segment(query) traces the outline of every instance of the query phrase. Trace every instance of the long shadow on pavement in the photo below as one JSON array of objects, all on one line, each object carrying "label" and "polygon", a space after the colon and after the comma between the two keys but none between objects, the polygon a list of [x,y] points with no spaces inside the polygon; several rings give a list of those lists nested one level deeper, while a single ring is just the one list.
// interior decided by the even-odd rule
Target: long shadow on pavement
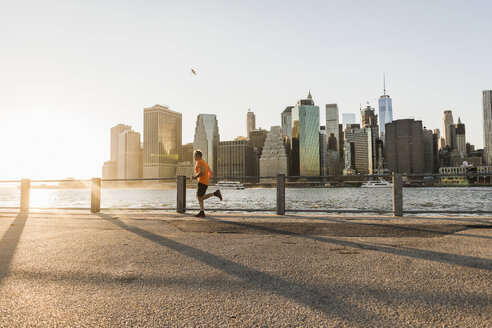
[{"label": "long shadow on pavement", "polygon": [[234,225],[245,227],[261,231],[266,231],[275,234],[291,235],[314,240],[321,242],[329,243],[346,247],[358,248],[377,251],[394,255],[403,256],[449,264],[481,269],[492,271],[492,261],[487,259],[476,257],[439,252],[406,247],[396,246],[392,247],[388,246],[366,244],[359,242],[354,242],[319,236],[302,234],[297,233],[290,231],[286,231],[269,227],[261,226],[248,223],[221,220],[207,215],[206,220],[212,220]]},{"label": "long shadow on pavement", "polygon": [[14,220],[9,227],[0,240],[0,285],[7,276],[9,272],[10,265],[12,261],[17,246],[25,226],[28,217],[28,213],[21,212],[17,214]]},{"label": "long shadow on pavement", "polygon": [[[235,276],[257,288],[274,293],[292,300],[302,305],[307,306],[314,310],[332,314],[343,318],[352,323],[355,317],[364,317],[365,322],[371,322],[375,323],[380,320],[380,316],[363,310],[346,303],[341,298],[336,298],[331,295],[320,294],[319,290],[308,288],[297,283],[280,278],[251,268],[205,251],[201,250],[134,226],[130,226],[112,216],[101,213],[97,213],[98,216],[130,232],[189,257],[211,267],[222,271],[230,275]],[[330,304],[345,304],[344,308],[353,308],[353,313],[343,313],[331,311]]]}]

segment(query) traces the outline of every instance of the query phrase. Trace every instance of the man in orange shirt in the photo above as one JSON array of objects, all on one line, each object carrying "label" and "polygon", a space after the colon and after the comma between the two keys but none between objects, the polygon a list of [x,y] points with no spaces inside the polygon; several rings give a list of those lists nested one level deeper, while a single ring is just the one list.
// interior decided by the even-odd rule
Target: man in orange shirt
[{"label": "man in orange shirt", "polygon": [[222,196],[220,190],[216,190],[214,193],[205,194],[206,190],[207,190],[212,172],[209,167],[206,161],[202,159],[202,152],[199,150],[194,150],[194,158],[196,162],[195,171],[196,175],[191,177],[191,180],[198,179],[197,193],[197,197],[200,207],[200,212],[194,216],[197,217],[205,217],[204,208],[204,200],[209,198],[215,196],[222,200]]}]

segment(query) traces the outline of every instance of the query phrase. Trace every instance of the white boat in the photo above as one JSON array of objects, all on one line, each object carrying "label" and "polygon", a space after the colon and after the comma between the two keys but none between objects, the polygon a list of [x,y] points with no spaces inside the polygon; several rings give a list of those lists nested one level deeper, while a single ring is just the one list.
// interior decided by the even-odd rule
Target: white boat
[{"label": "white boat", "polygon": [[226,189],[236,189],[238,190],[245,189],[245,185],[237,181],[220,181],[215,185],[218,187]]},{"label": "white boat", "polygon": [[392,183],[391,183],[387,181],[382,178],[377,179],[379,180],[373,180],[367,181],[361,185],[361,187],[366,188],[383,188],[388,187],[386,188],[392,187]]}]

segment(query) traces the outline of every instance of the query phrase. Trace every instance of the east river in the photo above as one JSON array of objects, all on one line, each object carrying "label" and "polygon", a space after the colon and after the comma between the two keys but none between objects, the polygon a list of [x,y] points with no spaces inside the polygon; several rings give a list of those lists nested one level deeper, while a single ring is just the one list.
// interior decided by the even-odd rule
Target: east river
[{"label": "east river", "polygon": [[[342,187],[340,188],[286,188],[286,207],[287,211],[310,210],[365,211],[392,211],[392,188],[370,188]],[[492,187],[414,187],[403,189],[404,211],[466,211],[488,211],[492,216]],[[115,189],[103,188],[101,192],[101,208],[125,208],[132,209],[141,208],[157,209],[162,208],[171,210],[176,208],[176,189]],[[276,211],[276,188],[247,188],[243,190],[222,189],[223,202],[214,197],[206,201],[206,208],[245,210],[265,210]],[[32,188],[30,192],[30,208],[90,208],[90,201],[91,197],[89,189],[42,189]],[[0,190],[0,207],[18,207],[20,199],[20,190],[14,187],[2,186]],[[187,188],[187,208],[193,208],[199,207],[195,198],[195,189]],[[213,192],[216,188],[212,186],[208,192]]]}]

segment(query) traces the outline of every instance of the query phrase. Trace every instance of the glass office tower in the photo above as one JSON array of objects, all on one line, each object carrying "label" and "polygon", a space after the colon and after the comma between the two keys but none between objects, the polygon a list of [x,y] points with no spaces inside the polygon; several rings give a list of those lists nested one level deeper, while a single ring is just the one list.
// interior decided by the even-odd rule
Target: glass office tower
[{"label": "glass office tower", "polygon": [[378,102],[379,108],[379,130],[380,136],[384,143],[385,129],[385,124],[393,122],[392,104],[392,100],[389,95],[386,94],[385,83],[385,77],[383,74],[383,95],[379,98]]},{"label": "glass office tower", "polygon": [[385,125],[386,123],[390,123],[393,121],[392,106],[392,100],[389,95],[384,95],[379,98],[378,102],[379,106],[379,123],[380,135],[383,139],[384,138],[385,132]]},{"label": "glass office tower", "polygon": [[320,122],[319,113],[319,107],[315,106],[310,93],[309,92],[308,99],[299,100],[297,104],[292,110],[292,138],[298,140],[299,172],[300,176],[318,176],[320,173],[320,162],[319,139]]}]

